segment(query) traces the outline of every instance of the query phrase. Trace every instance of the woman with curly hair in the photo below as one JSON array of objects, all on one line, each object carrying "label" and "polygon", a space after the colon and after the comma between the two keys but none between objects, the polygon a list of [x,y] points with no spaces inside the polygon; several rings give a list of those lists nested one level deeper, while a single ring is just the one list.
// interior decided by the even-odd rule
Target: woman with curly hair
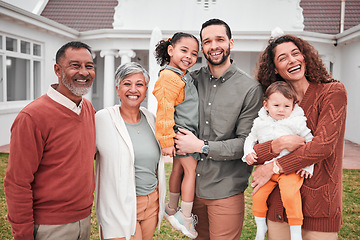
[{"label": "woman with curly hair", "polygon": [[[305,40],[291,35],[284,35],[274,39],[270,39],[268,46],[261,55],[258,62],[256,79],[262,84],[264,91],[272,83],[276,81],[287,81],[294,89],[300,106],[304,110],[308,127],[314,135],[313,140],[305,144],[305,139],[296,135],[283,136],[274,140],[255,145],[254,149],[257,157],[257,164],[261,164],[278,156],[281,151],[285,149],[290,150],[289,154],[277,159],[273,164],[259,165],[254,169],[252,184],[254,194],[276,173],[282,173],[289,174],[314,163],[314,170],[313,177],[305,180],[301,189],[304,219],[302,229],[302,239],[325,239],[329,240],[336,239],[342,223],[342,163],[346,115],[347,95],[344,85],[333,79],[326,69],[316,49]],[[278,187],[269,195],[267,222],[269,240],[290,239],[290,232],[286,214],[281,200]]]}]

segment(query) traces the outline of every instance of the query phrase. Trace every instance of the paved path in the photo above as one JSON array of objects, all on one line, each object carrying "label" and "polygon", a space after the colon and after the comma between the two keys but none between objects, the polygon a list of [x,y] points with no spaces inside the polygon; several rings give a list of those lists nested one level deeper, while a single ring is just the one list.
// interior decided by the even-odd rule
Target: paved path
[{"label": "paved path", "polygon": [[[343,163],[343,168],[348,169],[360,169],[360,145],[347,140],[345,140],[344,158]],[[0,152],[10,153],[9,152],[9,145],[4,145],[6,146],[0,146]],[[166,162],[172,162],[172,159],[167,157]]]},{"label": "paved path", "polygon": [[360,169],[360,145],[347,140],[345,140],[344,158],[343,163],[343,168],[348,169]]},{"label": "paved path", "polygon": [[3,153],[9,153],[10,149],[10,145],[2,145],[4,146],[0,146],[0,152]]}]

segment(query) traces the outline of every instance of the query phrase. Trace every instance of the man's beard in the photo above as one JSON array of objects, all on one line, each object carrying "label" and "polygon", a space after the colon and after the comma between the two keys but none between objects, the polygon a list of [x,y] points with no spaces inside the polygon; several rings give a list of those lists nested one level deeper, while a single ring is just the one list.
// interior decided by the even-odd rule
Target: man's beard
[{"label": "man's beard", "polygon": [[218,62],[214,62],[212,61],[210,56],[208,55],[210,54],[204,54],[204,55],[207,60],[211,65],[215,65],[215,66],[223,64],[227,59],[229,57],[230,53],[230,44],[226,50],[224,50],[224,53],[220,61]]},{"label": "man's beard", "polygon": [[91,84],[89,87],[77,87],[70,83],[71,79],[69,82],[65,80],[65,74],[63,73],[62,81],[63,85],[69,89],[75,96],[79,96],[79,97],[84,95],[88,93],[91,88]]}]

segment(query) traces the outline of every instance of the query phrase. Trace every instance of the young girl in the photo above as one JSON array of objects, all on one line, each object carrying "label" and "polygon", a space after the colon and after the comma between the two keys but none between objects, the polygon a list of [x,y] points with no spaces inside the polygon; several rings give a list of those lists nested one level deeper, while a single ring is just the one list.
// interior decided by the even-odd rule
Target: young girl
[{"label": "young girl", "polygon": [[[253,149],[255,143],[261,143],[276,139],[285,135],[298,135],[304,138],[306,142],[311,141],[313,137],[310,130],[306,125],[306,118],[302,109],[296,103],[296,93],[289,84],[283,81],[277,81],[270,85],[267,89],[264,95],[263,107],[259,112],[259,117],[255,119],[251,131],[244,144],[244,155],[243,160],[252,165],[257,162],[257,157]],[[257,231],[256,240],[264,240],[267,229],[266,221],[267,207],[267,198],[278,183],[282,200],[287,214],[290,227],[291,239],[296,240],[302,239],[301,232],[301,227],[303,219],[301,202],[300,189],[305,178],[311,177],[313,173],[313,165],[310,166],[289,175],[279,174],[279,168],[276,164],[276,159],[282,157],[290,152],[286,149],[281,152],[279,156],[264,164],[273,162],[274,166],[273,168],[275,175],[262,187],[258,191],[253,197],[253,212],[257,226]]]},{"label": "young girl", "polygon": [[[159,141],[162,148],[162,155],[173,157],[173,166],[169,181],[169,203],[166,204],[165,211],[165,217],[175,229],[180,230],[187,236],[191,238],[197,238],[197,233],[194,226],[197,222],[196,217],[192,213],[195,186],[196,168],[198,155],[192,154],[182,155],[180,156],[175,154],[174,138],[178,127],[184,128],[190,130],[196,135],[198,131],[198,95],[192,78],[187,70],[195,64],[197,60],[199,45],[198,40],[193,35],[185,33],[179,32],[166,41],[162,40],[156,45],[155,55],[159,64],[164,67],[160,70],[159,77],[155,85],[153,92],[158,102],[155,136]],[[177,208],[181,191],[181,208]]]}]

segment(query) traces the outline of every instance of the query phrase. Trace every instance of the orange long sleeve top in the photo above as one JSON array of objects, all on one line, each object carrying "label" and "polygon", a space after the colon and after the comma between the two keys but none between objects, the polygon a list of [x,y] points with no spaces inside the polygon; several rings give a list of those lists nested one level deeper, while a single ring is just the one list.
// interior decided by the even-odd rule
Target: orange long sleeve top
[{"label": "orange long sleeve top", "polygon": [[176,135],[173,128],[175,124],[174,118],[175,106],[184,101],[185,93],[184,89],[185,87],[185,83],[178,74],[168,69],[165,69],[160,72],[159,77],[154,87],[153,94],[157,98],[158,104],[156,118],[155,135],[159,142],[162,148],[169,147],[174,145],[174,138]]}]

